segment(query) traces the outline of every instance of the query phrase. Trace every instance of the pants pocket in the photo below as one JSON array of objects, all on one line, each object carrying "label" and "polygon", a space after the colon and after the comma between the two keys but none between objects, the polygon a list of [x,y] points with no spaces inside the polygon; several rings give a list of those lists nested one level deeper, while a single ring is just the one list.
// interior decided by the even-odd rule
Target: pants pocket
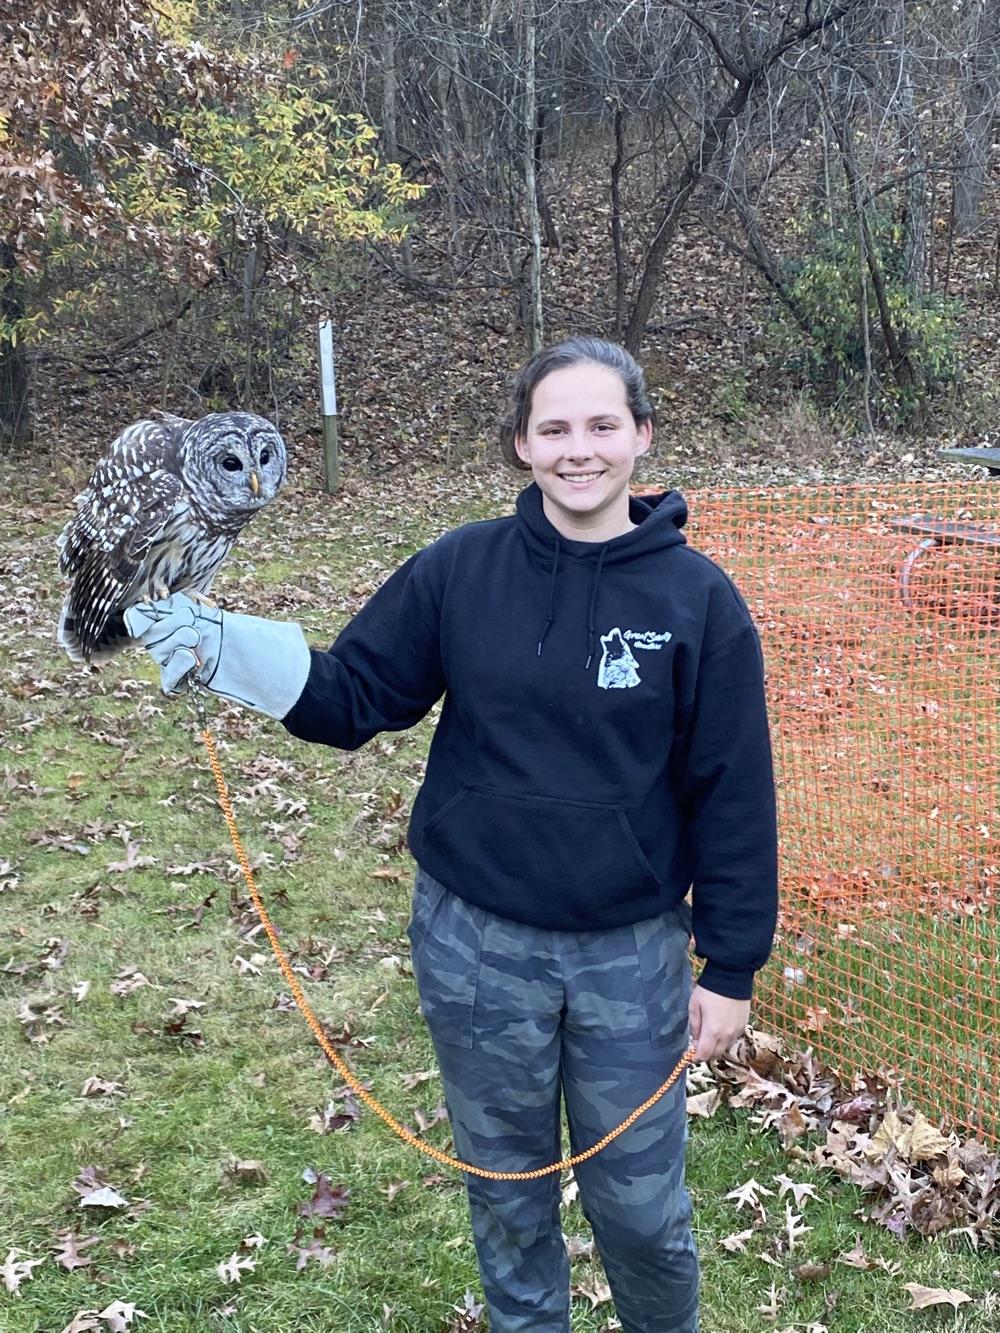
[{"label": "pants pocket", "polygon": [[656,1047],[682,1046],[687,1038],[689,1016],[688,1010],[692,986],[691,967],[688,949],[691,935],[691,915],[688,903],[683,902],[655,917],[636,923],[633,928],[652,1044]]},{"label": "pants pocket", "polygon": [[480,968],[484,915],[482,911],[451,893],[424,871],[419,869],[415,886],[413,912],[408,931],[411,943],[411,958],[422,1013],[435,1041],[468,1049],[474,1047],[473,1020]]}]

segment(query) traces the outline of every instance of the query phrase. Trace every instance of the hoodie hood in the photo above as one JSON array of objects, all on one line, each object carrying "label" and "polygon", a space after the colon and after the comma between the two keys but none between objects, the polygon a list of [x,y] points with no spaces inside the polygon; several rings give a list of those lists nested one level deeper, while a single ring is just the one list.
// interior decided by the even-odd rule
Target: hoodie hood
[{"label": "hoodie hood", "polygon": [[569,539],[560,534],[544,513],[542,492],[535,482],[519,493],[516,502],[516,511],[520,529],[529,549],[538,555],[545,567],[551,562],[557,543],[560,551],[574,558],[597,560],[603,550],[605,564],[626,563],[651,551],[686,542],[681,530],[688,518],[687,502],[678,490],[666,491],[658,495],[629,496],[629,518],[636,526],[630,531],[604,542],[592,542]]},{"label": "hoodie hood", "polygon": [[540,629],[536,655],[542,656],[545,639],[557,616],[559,567],[562,559],[593,563],[594,567],[588,610],[588,648],[585,667],[589,668],[593,657],[596,638],[596,616],[602,575],[606,567],[622,566],[660,549],[687,543],[682,528],[688,518],[688,507],[680,491],[672,490],[657,495],[629,496],[629,517],[634,526],[630,531],[604,542],[590,542],[571,539],[562,536],[544,513],[542,492],[535,482],[517,496],[516,509],[519,529],[531,556],[540,566],[551,570],[547,616]]}]

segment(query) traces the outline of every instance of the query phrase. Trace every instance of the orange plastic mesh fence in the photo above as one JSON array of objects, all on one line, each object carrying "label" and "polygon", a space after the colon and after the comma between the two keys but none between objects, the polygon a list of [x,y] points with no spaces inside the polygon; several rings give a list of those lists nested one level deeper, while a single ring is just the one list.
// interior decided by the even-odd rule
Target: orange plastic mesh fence
[{"label": "orange plastic mesh fence", "polygon": [[842,1075],[887,1071],[918,1106],[994,1143],[1000,1142],[1000,924],[996,908],[1000,874],[1000,482],[962,482],[699,492],[691,496],[690,538],[734,576],[761,630],[767,667],[780,811],[782,909],[774,957],[757,984],[756,1021],[812,1048]]}]

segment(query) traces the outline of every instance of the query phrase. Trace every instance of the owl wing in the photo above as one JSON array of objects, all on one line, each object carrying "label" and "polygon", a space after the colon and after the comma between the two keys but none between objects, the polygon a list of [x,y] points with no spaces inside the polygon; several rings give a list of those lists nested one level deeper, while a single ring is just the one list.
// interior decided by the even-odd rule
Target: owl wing
[{"label": "owl wing", "polygon": [[141,421],[124,429],[97,465],[84,491],[76,498],[77,511],[59,538],[60,568],[72,581],[63,614],[59,638],[73,655],[74,646],[88,660],[101,638],[110,616],[121,609],[121,600],[139,571],[144,558],[169,517],[184,487],[178,473],[178,447],[186,421],[175,417],[161,422]]}]

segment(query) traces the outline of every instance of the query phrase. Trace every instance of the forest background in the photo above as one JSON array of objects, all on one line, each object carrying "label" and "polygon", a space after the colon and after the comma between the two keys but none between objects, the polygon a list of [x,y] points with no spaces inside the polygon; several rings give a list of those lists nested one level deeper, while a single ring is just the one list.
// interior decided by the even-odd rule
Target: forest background
[{"label": "forest background", "polygon": [[[332,1083],[261,944],[259,921],[244,899],[188,710],[166,707],[145,664],[129,654],[102,671],[84,672],[56,652],[56,536],[99,453],[126,423],[162,409],[187,415],[243,406],[273,417],[290,443],[290,477],[279,505],[246,534],[218,579],[225,606],[297,618],[322,643],[407,555],[451,525],[503,511],[525,478],[502,473],[494,444],[510,371],[540,342],[583,330],[623,339],[647,366],[660,426],[642,478],[684,485],[945,477],[941,445],[992,442],[998,395],[1000,6],[990,0],[790,0],[786,3],[565,0],[265,3],[3,0],[0,13],[0,886],[5,911],[0,973],[0,1326],[14,1333],[132,1329],[468,1331],[485,1327],[458,1178],[426,1170]],[[764,1044],[764,1059],[734,1075],[746,1108],[761,1068],[786,1089],[751,1121],[708,1083],[695,1085],[689,1174],[705,1271],[705,1333],[850,1333],[941,1327],[977,1333],[996,1328],[1000,1283],[994,1252],[1000,1165],[953,1147],[935,1187],[870,1141],[885,1090],[835,1089],[812,1058],[779,1060]],[[407,965],[406,811],[422,775],[429,725],[342,756],[307,750],[236,708],[215,714],[245,836],[299,976],[348,1057],[406,1119],[445,1147],[448,1125]],[[573,1256],[575,1328],[612,1331],[611,1301],[570,1181],[562,1213]],[[344,467],[340,495],[324,495],[315,328],[325,316],[335,328]],[[805,1136],[851,1104],[858,1132],[833,1184]],[[956,1178],[967,1182],[975,1216],[957,1211]]]},{"label": "forest background", "polygon": [[509,372],[539,341],[582,330],[620,338],[646,362],[661,418],[662,465],[703,462],[741,472],[819,461],[847,471],[886,459],[920,462],[938,443],[986,438],[995,413],[1000,242],[996,190],[1000,7],[986,0],[655,3],[639,0],[280,4],[88,1],[67,21],[60,6],[9,0],[3,9],[3,97],[0,103],[0,425],[7,450],[31,440],[33,457],[56,454],[69,429],[75,451],[105,442],[122,424],[158,406],[187,415],[237,405],[273,415],[310,462],[318,452],[314,321],[334,319],[345,464],[365,471],[422,460],[452,463],[489,452]]}]

